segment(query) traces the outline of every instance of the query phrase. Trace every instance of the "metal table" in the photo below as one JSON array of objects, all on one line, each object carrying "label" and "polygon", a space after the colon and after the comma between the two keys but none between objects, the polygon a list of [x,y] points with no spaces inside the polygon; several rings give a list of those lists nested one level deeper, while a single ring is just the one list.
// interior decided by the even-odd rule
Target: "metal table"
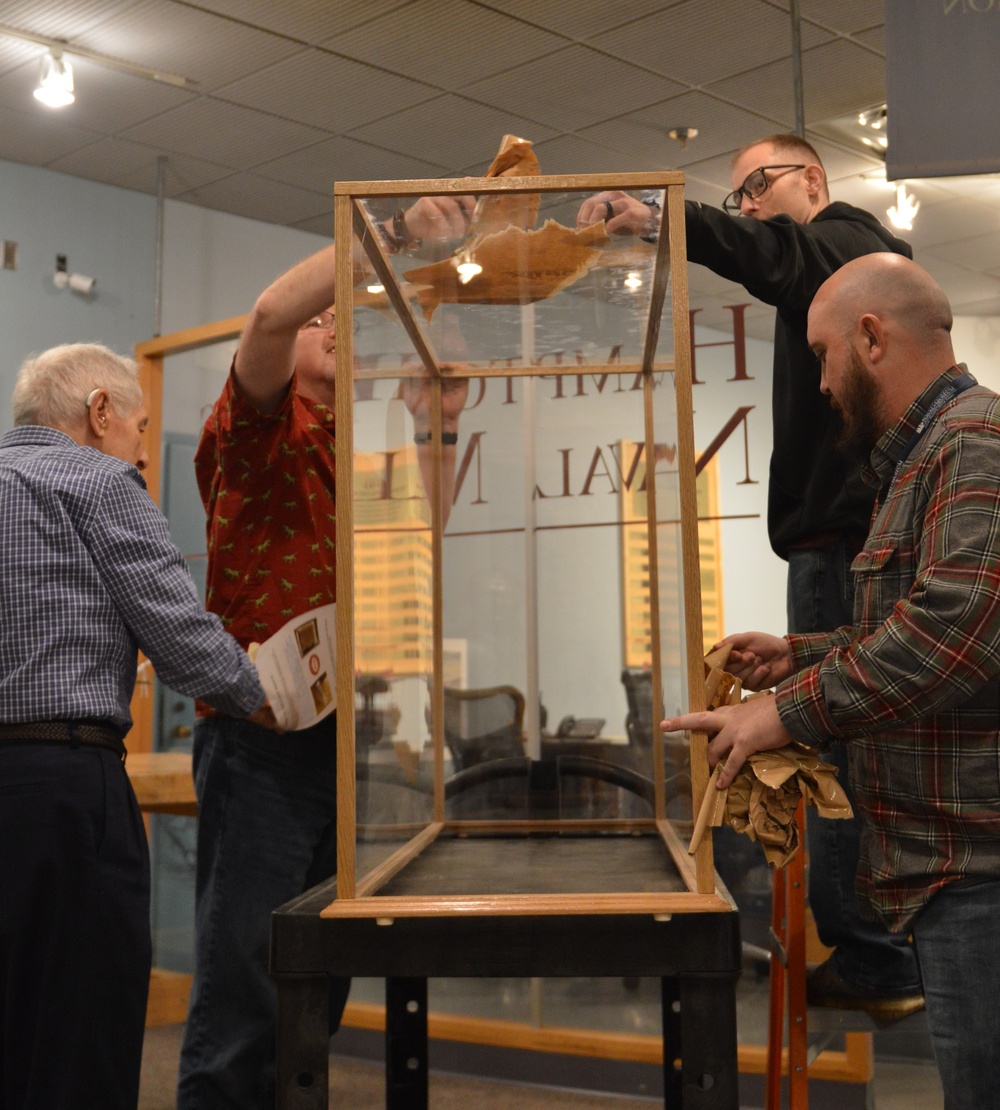
[{"label": "metal table", "polygon": [[504,907],[504,896],[539,889],[550,893],[615,890],[627,874],[630,889],[684,889],[680,876],[663,873],[662,848],[653,837],[509,836],[498,849],[496,838],[442,836],[385,886],[380,895],[399,897],[469,891],[496,896],[496,913],[377,917],[324,917],[320,914],[336,897],[336,880],[329,880],[275,911],[271,921],[271,970],[278,987],[277,1107],[281,1110],[327,1110],[329,1044],[326,976],[385,977],[387,985],[386,1026],[387,1107],[391,1110],[426,1110],[427,1102],[427,979],[434,977],[660,977],[662,987],[665,1106],[702,1110],[738,1110],[738,1089],[735,987],[741,966],[738,914],[734,912],[682,912],[658,918],[648,914],[518,914]]}]

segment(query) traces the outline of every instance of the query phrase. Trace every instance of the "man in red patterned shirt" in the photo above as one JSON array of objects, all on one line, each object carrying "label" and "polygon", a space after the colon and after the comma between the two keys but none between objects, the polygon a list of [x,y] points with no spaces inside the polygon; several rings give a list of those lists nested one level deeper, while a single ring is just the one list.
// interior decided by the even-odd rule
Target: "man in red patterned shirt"
[{"label": "man in red patterned shirt", "polygon": [[846,443],[870,455],[866,477],[879,493],[870,533],[852,568],[856,581],[854,623],[832,632],[776,637],[754,632],[729,637],[731,668],[751,691],[777,685],[775,696],[663,721],[664,730],[698,729],[710,732],[709,762],[726,761],[717,783],[727,786],[750,754],[796,741],[812,749],[844,743],[864,828],[857,883],[859,895],[895,935],[912,934],[926,1002],[928,1024],[949,1110],[999,1107],[995,1069],[1000,1050],[1000,564],[1000,398],[955,362],[950,336],[952,313],[943,292],[924,270],[901,256],[879,253],[848,263],[820,288],[809,312],[809,344],[821,362],[822,387],[844,417]]},{"label": "man in red patterned shirt", "polygon": [[[272,910],[336,872],[336,745],[332,716],[307,729],[279,735],[230,717],[204,715],[195,726],[194,769],[199,806],[196,895],[196,970],[181,1060],[177,1103],[180,1110],[216,1110],[273,1105],[275,989],[267,973],[269,923]],[[296,265],[261,293],[248,319],[226,385],[205,426],[194,461],[208,519],[208,606],[242,646],[266,639],[294,615],[336,599],[334,533],[335,246],[330,246]],[[461,238],[474,203],[471,197],[425,197],[384,227],[388,249],[400,249],[408,239]],[[442,400],[442,502],[448,506],[456,459],[454,436],[467,387],[452,382]],[[337,1023],[348,991],[346,981],[331,981],[331,1020]],[[407,398],[419,428],[418,390]]]}]

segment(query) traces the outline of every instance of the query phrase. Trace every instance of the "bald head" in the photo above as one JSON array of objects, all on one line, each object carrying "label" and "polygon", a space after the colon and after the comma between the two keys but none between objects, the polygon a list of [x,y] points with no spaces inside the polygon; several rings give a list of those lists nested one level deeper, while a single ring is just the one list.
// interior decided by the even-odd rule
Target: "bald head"
[{"label": "bald head", "polygon": [[944,340],[950,345],[949,336],[952,324],[951,308],[945,294],[927,272],[915,263],[899,254],[884,252],[853,259],[832,275],[819,290],[813,302],[814,309],[833,313],[848,330],[865,314],[872,314],[884,322],[891,321],[918,342],[938,344]]},{"label": "bald head", "polygon": [[887,252],[865,256],[847,263],[821,286],[811,305],[808,318],[808,340],[821,365],[821,388],[839,409],[863,381],[870,397],[865,406],[875,414],[879,434],[895,423],[926,386],[955,363],[950,334],[952,315],[948,300],[936,282],[920,266],[900,255]]}]

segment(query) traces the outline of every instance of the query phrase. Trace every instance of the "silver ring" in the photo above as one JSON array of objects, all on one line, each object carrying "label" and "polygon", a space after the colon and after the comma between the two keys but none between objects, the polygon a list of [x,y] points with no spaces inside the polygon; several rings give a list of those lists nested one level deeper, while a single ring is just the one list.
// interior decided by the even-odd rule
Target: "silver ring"
[{"label": "silver ring", "polygon": [[607,200],[604,201],[606,212],[605,222],[607,222],[614,218],[615,215],[613,206],[611,202]]}]

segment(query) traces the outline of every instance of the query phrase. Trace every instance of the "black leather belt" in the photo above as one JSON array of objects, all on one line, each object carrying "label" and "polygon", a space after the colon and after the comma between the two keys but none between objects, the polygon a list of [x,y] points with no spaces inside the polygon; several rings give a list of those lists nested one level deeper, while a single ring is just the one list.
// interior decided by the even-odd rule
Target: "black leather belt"
[{"label": "black leather belt", "polygon": [[114,729],[103,725],[62,721],[20,723],[18,724],[0,724],[0,742],[63,742],[74,746],[79,744],[105,748],[115,752],[123,761],[126,753],[122,738]]}]

